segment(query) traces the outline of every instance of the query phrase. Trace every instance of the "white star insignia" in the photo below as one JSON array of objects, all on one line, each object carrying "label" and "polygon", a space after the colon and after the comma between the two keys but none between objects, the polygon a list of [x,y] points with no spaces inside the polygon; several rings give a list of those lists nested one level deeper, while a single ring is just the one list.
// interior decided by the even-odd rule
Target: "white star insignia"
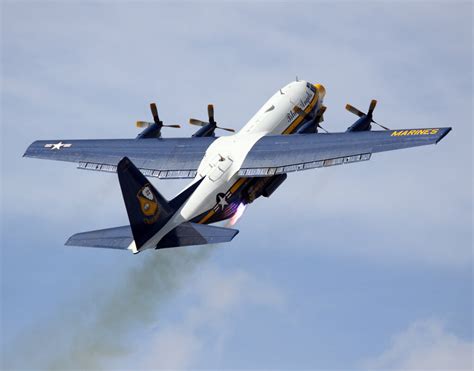
[{"label": "white star insignia", "polygon": [[223,209],[224,211],[225,207],[229,204],[228,203],[226,200],[225,196],[218,196],[219,198],[218,204],[222,211]]},{"label": "white star insignia", "polygon": [[51,148],[51,150],[59,150],[62,148],[68,148],[72,146],[72,144],[68,143],[62,143],[62,141],[60,141],[60,142],[52,144],[45,144],[44,147],[47,148]]}]

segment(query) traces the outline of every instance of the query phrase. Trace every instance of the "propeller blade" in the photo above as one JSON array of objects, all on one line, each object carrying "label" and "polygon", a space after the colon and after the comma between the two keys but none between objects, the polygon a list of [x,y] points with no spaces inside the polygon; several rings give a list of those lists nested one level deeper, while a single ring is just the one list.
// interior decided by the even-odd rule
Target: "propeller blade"
[{"label": "propeller blade", "polygon": [[209,124],[210,123],[215,123],[214,116],[214,106],[211,104],[209,104],[207,109],[208,109]]},{"label": "propeller blade", "polygon": [[150,106],[150,107],[154,121],[155,123],[159,125],[162,124],[162,123],[159,118],[157,107],[155,103],[151,103]]},{"label": "propeller blade", "polygon": [[211,130],[213,134],[214,130],[215,129],[220,129],[231,132],[235,132],[235,130],[231,128],[226,128],[217,126],[217,124],[214,119],[214,106],[210,103],[207,108],[208,112],[209,122],[201,121],[203,120],[195,119],[193,118],[189,119],[189,124],[193,125],[200,126],[212,125],[215,128]]},{"label": "propeller blade", "polygon": [[371,101],[369,108],[368,115],[372,115],[373,112],[377,104],[377,99],[376,101],[375,99]]},{"label": "propeller blade", "polygon": [[360,117],[364,116],[365,114],[356,108],[349,104],[346,104],[345,108],[350,112]]},{"label": "propeller blade", "polygon": [[322,129],[325,133],[329,133],[327,130],[320,125],[318,123],[318,127]]},{"label": "propeller blade", "polygon": [[235,132],[235,130],[231,128],[218,127],[218,126],[215,128],[231,132]]},{"label": "propeller blade", "polygon": [[323,115],[327,108],[326,106],[322,106],[317,113],[316,118],[318,121],[319,122],[325,121],[324,120]]},{"label": "propeller blade", "polygon": [[199,126],[204,126],[208,124],[208,122],[205,122],[201,120],[191,118],[190,120],[189,118],[189,124]]},{"label": "propeller blade", "polygon": [[169,125],[163,125],[163,127],[177,128],[181,128],[181,126],[177,124],[171,124]]},{"label": "propeller blade", "polygon": [[146,128],[152,125],[153,123],[142,121],[137,121],[136,123],[136,127],[141,128]]},{"label": "propeller blade", "polygon": [[390,129],[378,123],[373,120],[371,120],[371,121],[382,128],[386,130],[390,130]]}]

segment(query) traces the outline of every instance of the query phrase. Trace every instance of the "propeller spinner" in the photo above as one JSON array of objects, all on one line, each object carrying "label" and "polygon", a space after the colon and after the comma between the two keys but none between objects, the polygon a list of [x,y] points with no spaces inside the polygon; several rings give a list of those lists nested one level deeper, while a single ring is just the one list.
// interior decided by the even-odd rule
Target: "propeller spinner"
[{"label": "propeller spinner", "polygon": [[[370,104],[369,107],[367,114],[364,113],[358,109],[349,104],[346,104],[345,108],[350,112],[356,115],[362,119],[366,119],[369,121],[368,124],[367,129],[361,129],[364,130],[370,130],[370,123],[374,123],[382,128],[386,130],[390,130],[390,129],[380,124],[373,120],[372,116],[375,108],[377,104],[377,100],[373,99]],[[348,131],[359,131],[357,126],[354,126],[360,121],[358,120],[355,124],[350,127],[353,129]]]},{"label": "propeller spinner", "polygon": [[218,126],[214,118],[214,106],[210,103],[207,108],[208,112],[208,122],[203,121],[198,119],[191,118],[188,122],[192,125],[200,126],[203,128],[196,132],[193,136],[213,136],[215,129],[219,129],[231,132],[235,132],[235,130],[231,128],[226,128]]},{"label": "propeller spinner", "polygon": [[138,138],[149,138],[154,137],[158,138],[161,137],[161,128],[164,127],[176,128],[180,128],[180,125],[173,124],[171,125],[165,125],[160,119],[158,113],[157,107],[155,103],[151,103],[150,106],[154,122],[138,121],[136,122],[136,126],[140,128],[146,128],[143,132],[139,134]]},{"label": "propeller spinner", "polygon": [[[317,113],[315,114],[314,115],[313,119],[306,124],[302,127],[300,128],[299,133],[317,133],[317,128],[321,128],[324,132],[328,133],[328,132],[325,128],[320,125],[320,123],[324,121],[324,117],[323,115],[327,108],[326,106],[321,106]],[[296,104],[294,107],[294,111],[299,115],[305,117],[306,115],[305,111],[298,106]]]}]

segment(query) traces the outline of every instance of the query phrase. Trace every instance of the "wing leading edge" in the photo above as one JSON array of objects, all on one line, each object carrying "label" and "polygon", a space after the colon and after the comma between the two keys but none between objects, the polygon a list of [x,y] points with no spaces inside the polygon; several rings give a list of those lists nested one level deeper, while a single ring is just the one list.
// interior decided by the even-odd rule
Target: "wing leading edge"
[{"label": "wing leading edge", "polygon": [[451,130],[450,126],[445,128],[421,129],[409,129],[382,131],[355,132],[327,134],[282,135],[262,137],[253,147],[242,164],[239,175],[247,177],[259,177],[323,167],[369,160],[372,153],[389,151],[438,143]]},{"label": "wing leading edge", "polygon": [[185,138],[143,139],[139,140],[133,139],[76,140],[46,140],[36,141],[29,146],[24,155],[26,157],[72,162],[78,163],[79,168],[89,170],[111,172],[116,172],[118,162],[124,157],[129,157],[146,176],[175,179],[180,178],[194,178],[198,167],[207,149],[215,138],[209,137],[202,138]]},{"label": "wing leading edge", "polygon": [[[247,177],[259,177],[368,160],[372,153],[401,149],[438,143],[451,129],[451,127],[427,129],[409,129],[382,131],[348,132],[342,133],[263,136],[253,147],[248,154],[239,171],[239,175]],[[211,137],[194,138],[134,139],[76,140],[49,140],[36,141],[30,145],[23,156],[28,157],[71,162],[76,162],[81,169],[110,172],[116,172],[118,162],[127,155],[145,175],[165,179],[194,178],[198,167],[208,147],[216,139]]]}]

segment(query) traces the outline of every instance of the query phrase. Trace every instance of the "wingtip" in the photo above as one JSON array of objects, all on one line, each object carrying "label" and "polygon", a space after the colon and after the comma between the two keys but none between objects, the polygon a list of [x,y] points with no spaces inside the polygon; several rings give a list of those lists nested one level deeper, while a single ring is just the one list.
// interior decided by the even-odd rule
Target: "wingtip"
[{"label": "wingtip", "polygon": [[64,244],[64,246],[73,246],[73,244],[72,237],[74,236],[70,236],[66,241]]},{"label": "wingtip", "polygon": [[22,157],[32,157],[29,155],[30,151],[34,145],[37,141],[33,142],[27,147],[27,148],[23,154]]},{"label": "wingtip", "polygon": [[452,127],[446,127],[448,128],[444,128],[446,129],[442,134],[437,140],[435,144],[438,144],[452,129]]}]

